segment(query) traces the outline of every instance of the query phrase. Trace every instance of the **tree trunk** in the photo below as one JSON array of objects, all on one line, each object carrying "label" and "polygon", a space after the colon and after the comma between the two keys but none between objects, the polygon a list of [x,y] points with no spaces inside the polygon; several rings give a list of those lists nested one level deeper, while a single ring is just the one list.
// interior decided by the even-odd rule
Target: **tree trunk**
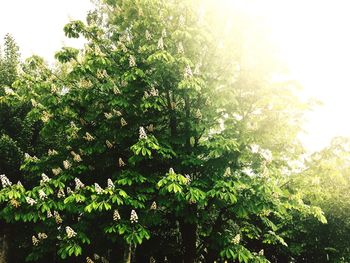
[{"label": "tree trunk", "polygon": [[131,245],[128,245],[124,251],[124,256],[123,263],[131,263],[132,248]]},{"label": "tree trunk", "polygon": [[183,254],[183,262],[186,263],[194,263],[196,258],[196,239],[197,225],[195,224],[184,221],[180,222],[180,229],[184,251]]},{"label": "tree trunk", "polygon": [[7,260],[8,254],[8,238],[7,234],[2,232],[0,235],[0,263],[6,263],[9,261]]}]

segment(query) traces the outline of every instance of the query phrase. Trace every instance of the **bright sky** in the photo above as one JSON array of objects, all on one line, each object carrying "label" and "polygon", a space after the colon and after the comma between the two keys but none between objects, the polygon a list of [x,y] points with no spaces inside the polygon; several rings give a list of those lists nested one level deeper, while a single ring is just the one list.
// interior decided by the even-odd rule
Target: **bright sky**
[{"label": "bright sky", "polygon": [[[340,135],[350,136],[350,122],[347,117],[347,113],[350,113],[350,76],[350,36],[349,32],[350,20],[349,12],[350,8],[350,1],[345,0],[228,0],[249,13],[265,18],[269,23],[276,43],[289,66],[293,76],[303,84],[305,89],[304,96],[312,96],[323,101],[324,105],[308,115],[309,121],[304,129],[309,133],[300,137],[309,150],[317,150],[327,145],[332,137]],[[84,19],[87,12],[92,6],[89,0],[0,0],[0,37],[9,32],[14,36],[21,49],[22,57],[27,57],[33,54],[37,54],[52,62],[54,52],[60,49],[63,44],[73,46],[81,45],[80,41],[67,40],[63,33],[63,27],[70,19]]]}]

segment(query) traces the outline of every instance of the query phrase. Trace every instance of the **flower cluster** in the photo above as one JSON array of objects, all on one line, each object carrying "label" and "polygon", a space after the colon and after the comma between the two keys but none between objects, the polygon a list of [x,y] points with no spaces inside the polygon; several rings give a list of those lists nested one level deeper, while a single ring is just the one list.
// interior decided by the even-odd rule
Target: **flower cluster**
[{"label": "flower cluster", "polygon": [[31,206],[32,206],[37,203],[34,199],[30,197],[27,197],[25,198],[28,205],[29,204]]},{"label": "flower cluster", "polygon": [[231,176],[231,168],[229,167],[227,167],[224,173],[224,177],[226,177]]},{"label": "flower cluster", "polygon": [[105,112],[104,115],[106,119],[111,119],[113,116],[113,114],[111,113]]},{"label": "flower cluster", "polygon": [[201,109],[197,109],[197,111],[195,113],[195,118],[198,119],[202,119],[202,114],[200,110]]},{"label": "flower cluster", "polygon": [[109,177],[107,180],[107,188],[113,190],[114,190],[115,186],[113,182]]},{"label": "flower cluster", "polygon": [[233,244],[238,245],[240,242],[240,238],[241,240],[240,234],[237,234],[233,239],[233,241],[232,239]]},{"label": "flower cluster", "polygon": [[56,224],[62,224],[62,219],[60,215],[57,211],[54,211],[54,216]]},{"label": "flower cluster", "polygon": [[137,223],[138,221],[138,216],[135,210],[132,210],[131,213],[130,218],[130,222],[133,223]]},{"label": "flower cluster", "polygon": [[132,55],[130,55],[129,60],[129,66],[131,67],[135,67],[136,65],[136,61],[134,56]]},{"label": "flower cluster", "polygon": [[53,168],[52,171],[53,174],[57,176],[58,175],[62,172],[62,169],[59,167],[55,168]]},{"label": "flower cluster", "polygon": [[43,232],[44,233],[39,232],[38,235],[39,240],[43,240],[48,238],[47,234]]},{"label": "flower cluster", "polygon": [[67,226],[66,226],[65,230],[68,238],[70,239],[71,238],[76,236],[77,234],[71,227]]},{"label": "flower cluster", "polygon": [[83,137],[85,140],[89,141],[93,141],[95,138],[89,133],[87,131]]},{"label": "flower cluster", "polygon": [[152,37],[151,33],[147,30],[145,32],[145,37],[147,41],[148,39],[148,41],[152,39]]},{"label": "flower cluster", "polygon": [[146,125],[146,129],[150,132],[153,132],[154,130],[154,126],[155,125],[151,124],[147,126]]},{"label": "flower cluster", "polygon": [[191,178],[189,174],[185,174],[185,178],[187,179],[187,184],[190,184],[191,182]]},{"label": "flower cluster", "polygon": [[10,202],[11,205],[15,208],[21,207],[20,206],[20,202],[15,199],[11,199]]},{"label": "flower cluster", "polygon": [[49,149],[48,151],[48,155],[51,156],[56,155],[59,153],[57,151],[53,149]]},{"label": "flower cluster", "polygon": [[39,242],[40,241],[36,238],[37,237],[33,235],[32,238],[32,243],[34,246],[38,246]]},{"label": "flower cluster", "polygon": [[122,167],[126,165],[122,159],[123,158],[119,158],[118,163],[119,163],[119,167]]},{"label": "flower cluster", "polygon": [[109,149],[113,148],[113,144],[108,140],[105,141],[105,142],[107,146]]},{"label": "flower cluster", "polygon": [[86,263],[94,263],[94,262],[90,257],[86,257]]},{"label": "flower cluster", "polygon": [[121,217],[118,210],[116,210],[118,209],[114,210],[113,215],[113,219],[114,221],[118,221],[122,218]]},{"label": "flower cluster", "polygon": [[74,179],[75,183],[75,189],[76,191],[81,189],[84,188],[85,185],[82,183],[80,179],[76,178]]},{"label": "flower cluster", "polygon": [[120,122],[122,127],[126,126],[127,124],[126,120],[123,118],[121,118]]},{"label": "flower cluster", "polygon": [[0,174],[0,178],[2,185],[3,188],[7,187],[12,185],[12,184],[8,178],[3,174],[1,176]]},{"label": "flower cluster", "polygon": [[164,41],[162,36],[158,41],[157,48],[157,49],[162,50],[164,49]]},{"label": "flower cluster", "polygon": [[140,140],[145,139],[147,139],[147,135],[144,128],[142,127],[140,127],[139,130],[139,138]]},{"label": "flower cluster", "polygon": [[103,192],[103,190],[98,183],[94,183],[94,187],[97,194],[102,194]]},{"label": "flower cluster", "polygon": [[151,210],[156,210],[157,209],[157,205],[155,201],[153,201],[150,207]]},{"label": "flower cluster", "polygon": [[65,194],[64,189],[60,188],[58,191],[57,196],[59,198],[64,198],[65,196]]},{"label": "flower cluster", "polygon": [[40,180],[40,184],[41,186],[44,185],[44,184],[49,182],[50,180],[50,178],[44,173],[42,173],[42,179]]},{"label": "flower cluster", "polygon": [[45,200],[47,197],[46,193],[41,189],[40,189],[38,193],[39,195],[40,200]]},{"label": "flower cluster", "polygon": [[190,66],[188,65],[187,65],[184,70],[184,76],[185,78],[189,78],[193,76],[192,70]]},{"label": "flower cluster", "polygon": [[73,160],[76,162],[81,162],[82,160],[81,156],[73,151],[71,151],[72,157],[73,155]]},{"label": "flower cluster", "polygon": [[180,54],[184,54],[184,48],[182,42],[179,42],[178,46],[177,47],[177,52]]}]

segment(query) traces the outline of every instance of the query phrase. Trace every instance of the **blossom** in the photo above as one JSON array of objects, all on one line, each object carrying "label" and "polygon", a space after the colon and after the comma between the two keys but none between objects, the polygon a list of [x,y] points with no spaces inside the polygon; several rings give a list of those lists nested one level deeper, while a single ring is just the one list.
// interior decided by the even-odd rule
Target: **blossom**
[{"label": "blossom", "polygon": [[43,111],[41,118],[41,120],[45,123],[47,123],[50,119],[52,116],[51,114],[46,111]]},{"label": "blossom", "polygon": [[81,162],[82,161],[81,156],[73,151],[71,151],[71,153],[73,156],[73,160],[76,162]]},{"label": "blossom", "polygon": [[150,132],[153,132],[154,130],[154,126],[155,125],[151,124],[147,126],[146,125],[146,129]]},{"label": "blossom", "polygon": [[73,193],[73,192],[70,187],[67,187],[66,190],[67,194],[69,195]]},{"label": "blossom", "polygon": [[86,263],[94,263],[94,262],[90,257],[86,257]]},{"label": "blossom", "polygon": [[133,223],[137,223],[138,221],[138,216],[135,210],[132,210],[131,213],[130,218],[130,222]]},{"label": "blossom", "polygon": [[65,230],[68,238],[70,239],[71,238],[76,236],[77,234],[71,227],[67,226],[66,226]]},{"label": "blossom", "polygon": [[201,65],[200,64],[196,64],[193,74],[195,75],[199,75],[200,73],[200,67]]},{"label": "blossom", "polygon": [[236,245],[238,245],[240,241],[240,238],[241,240],[240,234],[238,234],[233,238],[232,242]]},{"label": "blossom", "polygon": [[6,174],[2,174],[1,176],[0,174],[0,181],[1,179],[2,187],[4,188],[8,186],[11,186],[12,184],[10,180],[4,175]]},{"label": "blossom", "polygon": [[118,221],[122,218],[121,217],[118,210],[116,210],[118,209],[114,210],[113,215],[113,219],[114,221]]},{"label": "blossom", "polygon": [[229,167],[227,167],[224,173],[224,176],[227,177],[231,175],[231,168]]},{"label": "blossom", "polygon": [[38,193],[39,193],[39,198],[42,200],[46,199],[47,197],[46,193],[45,193],[41,188]]},{"label": "blossom", "polygon": [[119,167],[122,167],[126,165],[122,159],[123,158],[119,158],[118,163],[119,163]]},{"label": "blossom", "polygon": [[147,29],[145,32],[145,37],[147,40],[151,40],[152,36],[151,34]]},{"label": "blossom", "polygon": [[50,181],[50,178],[44,173],[42,173],[42,179],[40,181],[40,185],[44,185],[46,183]]},{"label": "blossom", "polygon": [[258,153],[260,148],[260,146],[256,144],[252,144],[251,146],[250,144],[251,152],[254,153]]},{"label": "blossom", "polygon": [[153,201],[150,207],[151,210],[156,210],[157,209],[157,205],[155,201]]},{"label": "blossom", "polygon": [[64,189],[60,188],[58,191],[57,196],[59,198],[65,197],[65,194]]},{"label": "blossom", "polygon": [[195,118],[200,119],[202,118],[202,114],[200,110],[201,109],[197,109],[197,111],[195,113]]},{"label": "blossom", "polygon": [[23,187],[22,183],[20,182],[22,181],[18,181],[17,184],[18,187]]},{"label": "blossom", "polygon": [[113,144],[108,140],[105,141],[105,142],[108,148],[112,148],[113,146]]},{"label": "blossom", "polygon": [[175,174],[174,169],[172,168],[169,169],[169,174]]},{"label": "blossom", "polygon": [[140,127],[139,130],[139,138],[140,140],[145,139],[147,139],[147,135],[144,128],[142,127]]},{"label": "blossom", "polygon": [[132,55],[130,55],[129,58],[129,66],[131,67],[135,67],[136,65],[136,61],[134,56]]},{"label": "blossom", "polygon": [[152,96],[155,97],[159,95],[158,89],[157,89],[153,86],[152,86],[149,93],[151,97]]},{"label": "blossom", "polygon": [[97,194],[102,194],[103,192],[103,190],[98,183],[94,183],[94,187]]},{"label": "blossom", "polygon": [[179,26],[181,27],[185,25],[185,17],[182,15],[180,15],[179,20]]},{"label": "blossom", "polygon": [[75,183],[75,189],[76,191],[82,188],[84,188],[85,185],[81,182],[81,180],[77,178],[74,179]]},{"label": "blossom", "polygon": [[71,168],[71,164],[68,160],[64,160],[66,161],[63,161],[63,165],[65,169],[70,169]]},{"label": "blossom", "polygon": [[59,166],[58,168],[54,168],[52,169],[52,173],[57,176],[58,175],[62,172],[62,170]]},{"label": "blossom", "polygon": [[114,87],[113,89],[113,93],[116,95],[122,94],[121,93],[118,87]]},{"label": "blossom", "polygon": [[32,238],[32,243],[35,247],[36,246],[39,244],[39,240],[36,238],[37,237],[33,235]]},{"label": "blossom", "polygon": [[95,139],[90,133],[86,132],[84,137],[83,138],[88,141],[93,141]]},{"label": "blossom", "polygon": [[106,119],[110,119],[114,116],[112,115],[114,114],[105,112],[104,115]]},{"label": "blossom", "polygon": [[56,150],[52,149],[53,150],[49,149],[48,151],[48,155],[51,156],[59,154],[58,153]]},{"label": "blossom", "polygon": [[122,113],[120,111],[113,109],[113,113],[118,116],[120,116],[118,117],[122,116]]},{"label": "blossom", "polygon": [[185,78],[189,78],[193,76],[193,74],[190,66],[188,65],[187,65],[184,70],[184,76]]},{"label": "blossom", "polygon": [[162,32],[162,36],[163,38],[168,36],[167,35],[166,29],[163,29]]},{"label": "blossom", "polygon": [[264,249],[261,249],[258,253],[259,256],[263,256],[264,254]]},{"label": "blossom", "polygon": [[38,103],[33,99],[30,100],[33,107],[37,107],[38,105]]},{"label": "blossom", "polygon": [[184,54],[184,48],[182,42],[179,42],[178,46],[177,47],[177,52],[180,54]]},{"label": "blossom", "polygon": [[122,127],[123,127],[127,125],[127,123],[124,118],[121,118],[120,122]]},{"label": "blossom", "polygon": [[112,190],[116,187],[115,186],[113,182],[109,177],[107,180],[107,188]]},{"label": "blossom", "polygon": [[191,178],[189,174],[185,174],[185,178],[187,179],[187,184],[190,184],[191,180]]},{"label": "blossom", "polygon": [[15,199],[11,199],[10,202],[11,205],[16,208],[20,207],[20,203]]},{"label": "blossom", "polygon": [[38,234],[38,238],[42,240],[45,239],[49,238],[48,237],[47,234],[43,232],[44,233],[39,232]]},{"label": "blossom", "polygon": [[31,206],[32,206],[37,203],[34,199],[30,197],[27,197],[25,198],[27,203]]},{"label": "blossom", "polygon": [[4,90],[6,95],[14,95],[15,94],[13,90],[11,88],[7,87],[5,87]]},{"label": "blossom", "polygon": [[267,162],[271,162],[273,157],[272,154],[272,152],[270,150],[266,149],[262,149],[260,150],[260,154]]},{"label": "blossom", "polygon": [[164,48],[164,44],[163,37],[162,37],[158,40],[157,49],[163,50]]},{"label": "blossom", "polygon": [[48,210],[47,213],[47,218],[51,218],[53,216],[50,210]]},{"label": "blossom", "polygon": [[62,219],[60,215],[57,211],[54,211],[54,217],[57,225],[58,224],[62,224]]}]

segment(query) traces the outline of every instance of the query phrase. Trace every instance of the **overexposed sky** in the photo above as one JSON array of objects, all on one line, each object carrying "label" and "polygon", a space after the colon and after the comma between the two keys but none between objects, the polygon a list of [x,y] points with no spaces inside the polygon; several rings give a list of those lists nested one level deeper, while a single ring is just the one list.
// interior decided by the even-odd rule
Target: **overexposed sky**
[{"label": "overexposed sky", "polygon": [[[350,111],[350,53],[350,35],[349,31],[350,21],[350,0],[226,0],[232,2],[234,6],[254,15],[265,18],[268,22],[275,42],[291,70],[292,75],[305,86],[304,96],[312,96],[324,102],[324,106],[316,109],[313,113],[308,115],[309,121],[305,126],[307,133],[301,136],[302,141],[311,150],[317,150],[327,145],[333,136],[350,136],[350,122],[346,116]],[[69,40],[64,37],[63,26],[71,19],[79,19],[84,20],[87,12],[93,7],[89,0],[0,0],[0,39],[8,32],[13,35],[19,45],[24,58],[36,53],[52,63],[55,51],[59,50],[63,45],[78,46],[82,44],[81,40]]]}]

